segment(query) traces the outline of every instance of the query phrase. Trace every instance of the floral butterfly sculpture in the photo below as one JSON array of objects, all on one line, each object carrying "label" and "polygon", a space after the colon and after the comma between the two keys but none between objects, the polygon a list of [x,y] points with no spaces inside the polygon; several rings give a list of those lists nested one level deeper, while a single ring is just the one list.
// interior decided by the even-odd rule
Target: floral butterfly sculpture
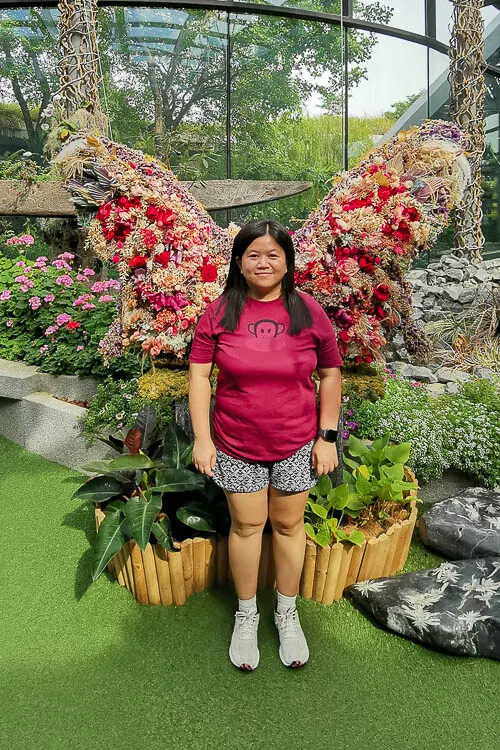
[{"label": "floral butterfly sculpture", "polygon": [[[417,253],[430,247],[449,220],[449,211],[460,201],[469,176],[464,137],[451,122],[431,121],[403,132],[371,151],[359,166],[338,176],[332,189],[293,237],[296,254],[296,286],[320,301],[338,331],[339,348],[345,360],[356,362],[384,361],[381,348],[387,341],[385,334],[399,326],[410,351],[423,353],[428,345],[424,335],[411,320],[411,288],[403,277]],[[98,209],[88,228],[87,244],[100,259],[117,264],[121,285],[117,316],[100,345],[105,362],[132,346],[176,364],[185,363],[196,323],[208,304],[222,294],[227,275],[233,237],[240,227],[221,228],[163,163],[136,150],[81,132],[71,136],[54,160],[78,208]]]}]

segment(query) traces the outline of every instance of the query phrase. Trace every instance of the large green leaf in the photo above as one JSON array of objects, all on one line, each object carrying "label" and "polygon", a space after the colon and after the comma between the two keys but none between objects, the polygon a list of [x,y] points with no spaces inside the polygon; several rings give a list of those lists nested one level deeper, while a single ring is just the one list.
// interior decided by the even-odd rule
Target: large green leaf
[{"label": "large green leaf", "polygon": [[127,534],[127,523],[125,517],[122,512],[119,510],[105,516],[99,527],[96,539],[92,549],[92,558],[91,571],[93,582],[97,579],[103,571],[110,560],[122,547],[130,538]]},{"label": "large green leaf", "polygon": [[327,473],[320,476],[318,481],[315,487],[319,495],[323,496],[327,496],[332,489],[332,485],[331,480]]},{"label": "large green leaf", "polygon": [[192,443],[183,429],[172,420],[169,424],[164,437],[164,444],[162,456],[164,463],[167,468],[180,468],[186,465],[183,461],[183,455],[185,461],[185,453]]},{"label": "large green leaf", "polygon": [[410,453],[411,449],[411,444],[407,442],[386,448],[385,454],[388,460],[395,464],[406,464],[409,458]]},{"label": "large green leaf", "polygon": [[327,508],[319,504],[309,501],[308,501],[307,505],[308,505],[312,512],[324,519],[326,519],[328,513]]},{"label": "large green leaf", "polygon": [[391,465],[380,465],[380,474],[388,480],[395,482],[400,482],[403,478],[404,468],[403,464],[397,464]]},{"label": "large green leaf", "polygon": [[314,540],[316,536],[314,528],[312,524],[308,522],[307,521],[304,525],[305,531],[307,535],[308,536],[312,539]]},{"label": "large green leaf", "polygon": [[125,516],[128,522],[132,536],[137,542],[142,551],[145,549],[149,539],[153,523],[161,509],[161,495],[152,495],[147,503],[141,496],[130,497],[126,504],[125,509]]},{"label": "large green leaf", "polygon": [[331,534],[329,528],[322,528],[316,535],[315,540],[320,546],[324,547],[328,546],[331,538]]},{"label": "large green leaf", "polygon": [[359,462],[353,460],[346,456],[343,456],[343,461],[346,465],[350,466],[353,470],[358,468],[360,466]]},{"label": "large green leaf", "polygon": [[374,441],[371,446],[371,451],[378,452],[376,453],[381,453],[386,446],[388,445],[390,437],[390,433],[386,432],[383,436],[375,440]]},{"label": "large green leaf", "polygon": [[87,500],[95,502],[102,502],[121,494],[122,490],[122,483],[114,477],[104,476],[97,476],[89,479],[79,488],[73,494],[72,499]]},{"label": "large green leaf", "polygon": [[370,453],[370,450],[366,444],[358,438],[352,434],[351,434],[349,438],[347,448],[349,452],[352,456],[361,457],[364,459],[368,457]]},{"label": "large green leaf", "polygon": [[180,551],[180,549],[173,546],[170,523],[167,515],[165,515],[160,520],[153,522],[152,531],[159,544],[165,549],[172,552]]},{"label": "large green leaf", "polygon": [[349,494],[349,484],[343,484],[338,486],[331,490],[328,494],[328,503],[330,508],[336,509],[340,510],[344,508],[347,502]]},{"label": "large green leaf", "polygon": [[196,505],[188,505],[182,507],[177,510],[176,515],[179,520],[187,526],[196,530],[214,532],[216,531],[210,519],[205,512]]},{"label": "large green leaf", "polygon": [[205,484],[204,475],[184,469],[167,468],[162,470],[157,473],[156,479],[157,485],[151,488],[153,492],[157,493],[170,492],[179,492],[201,490]]},{"label": "large green leaf", "polygon": [[359,530],[355,530],[351,532],[351,533],[347,538],[348,541],[358,546],[361,546],[365,540],[365,537],[363,533]]},{"label": "large green leaf", "polygon": [[152,468],[156,465],[149,457],[142,453],[136,454],[123,454],[114,459],[111,460],[108,468],[111,470],[126,470],[131,469],[135,470]]}]

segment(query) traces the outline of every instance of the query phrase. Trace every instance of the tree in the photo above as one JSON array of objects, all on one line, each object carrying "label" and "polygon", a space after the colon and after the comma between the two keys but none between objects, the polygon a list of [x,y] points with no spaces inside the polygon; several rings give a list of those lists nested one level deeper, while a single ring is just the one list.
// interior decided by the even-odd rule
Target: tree
[{"label": "tree", "polygon": [[52,95],[58,84],[57,69],[58,55],[57,44],[52,35],[42,11],[32,8],[23,19],[16,20],[9,18],[7,12],[0,13],[0,84],[7,97],[16,101],[19,106],[27,137],[26,147],[34,153],[34,159],[42,161],[42,148],[45,135],[43,128],[43,117]]}]

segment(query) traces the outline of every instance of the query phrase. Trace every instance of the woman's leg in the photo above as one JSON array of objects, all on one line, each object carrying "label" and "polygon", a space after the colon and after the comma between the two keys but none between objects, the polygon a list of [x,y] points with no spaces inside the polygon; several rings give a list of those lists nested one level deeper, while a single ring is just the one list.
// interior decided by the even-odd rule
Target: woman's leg
[{"label": "woman's leg", "polygon": [[297,493],[283,491],[269,485],[269,517],[273,530],[273,551],[276,575],[277,590],[286,596],[294,596],[298,594],[305,553],[306,543],[304,525],[304,512],[309,490]]},{"label": "woman's leg", "polygon": [[238,598],[244,600],[253,598],[256,594],[262,542],[262,533],[267,519],[268,505],[268,486],[263,489],[255,492],[237,493],[225,492],[231,517],[231,525],[228,542],[229,560],[232,574]]}]

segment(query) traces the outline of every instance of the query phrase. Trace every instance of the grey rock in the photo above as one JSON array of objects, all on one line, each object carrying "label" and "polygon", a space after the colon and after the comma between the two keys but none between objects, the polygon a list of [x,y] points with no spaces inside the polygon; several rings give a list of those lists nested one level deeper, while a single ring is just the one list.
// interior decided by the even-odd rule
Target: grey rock
[{"label": "grey rock", "polygon": [[459,392],[459,384],[451,381],[446,383],[445,387],[446,389],[446,393],[449,393],[454,394]]},{"label": "grey rock", "polygon": [[500,556],[500,493],[483,487],[473,487],[462,490],[451,497],[433,505],[422,515],[419,524],[420,535],[424,544],[452,558],[467,559],[486,556]]},{"label": "grey rock", "polygon": [[437,378],[428,367],[424,367],[412,365],[407,365],[404,369],[402,374],[406,377],[410,377],[414,379],[429,383],[437,383]]},{"label": "grey rock", "polygon": [[479,367],[475,368],[474,374],[477,378],[481,378],[494,379],[497,377],[493,371],[489,368],[482,367]]},{"label": "grey rock", "polygon": [[427,277],[427,270],[423,269],[416,269],[411,271],[407,274],[407,278],[412,284],[416,281],[425,281]]},{"label": "grey rock", "polygon": [[347,594],[355,606],[365,613],[396,633],[444,652],[476,657],[480,656],[500,660],[500,560],[496,558],[482,558],[471,560],[446,561],[433,569],[406,573],[400,576],[379,578],[353,584],[346,589]]},{"label": "grey rock", "polygon": [[463,258],[464,259],[460,259],[453,257],[448,257],[446,265],[448,266],[447,273],[449,273],[449,269],[460,269],[467,265],[468,263],[467,259]]},{"label": "grey rock", "polygon": [[440,367],[436,372],[437,380],[442,383],[453,382],[465,382],[470,380],[471,376],[467,373],[463,371],[456,369],[445,367]]},{"label": "grey rock", "polygon": [[446,273],[446,277],[449,279],[457,281],[462,281],[464,277],[464,271],[459,268],[452,268],[454,267],[447,269]]},{"label": "grey rock", "polygon": [[471,273],[471,277],[476,280],[482,282],[486,282],[491,280],[491,273],[486,269],[479,267]]},{"label": "grey rock", "polygon": [[432,397],[436,397],[444,394],[446,390],[446,387],[444,383],[438,383],[430,383],[426,385],[426,389]]}]

